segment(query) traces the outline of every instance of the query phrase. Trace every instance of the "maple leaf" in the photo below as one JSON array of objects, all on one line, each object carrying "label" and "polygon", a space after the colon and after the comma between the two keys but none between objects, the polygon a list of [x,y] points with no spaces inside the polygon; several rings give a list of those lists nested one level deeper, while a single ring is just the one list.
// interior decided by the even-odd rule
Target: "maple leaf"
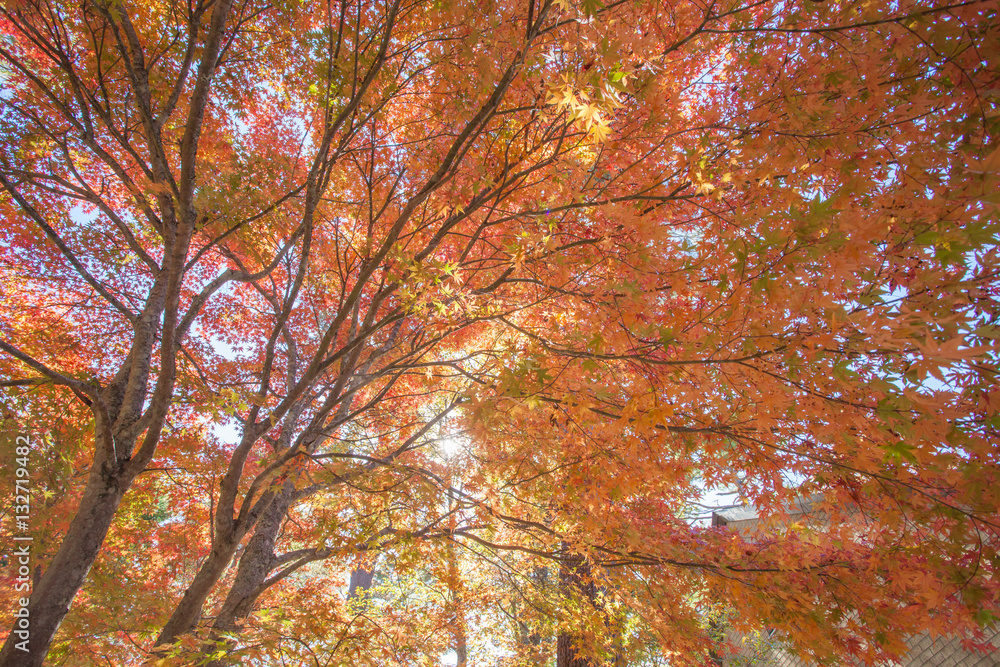
[{"label": "maple leaf", "polygon": [[890,661],[906,648],[898,628],[984,639],[1000,611],[997,563],[1000,487],[996,458],[998,286],[996,72],[990,59],[1000,28],[992,3],[598,2],[469,3],[456,0],[262,3],[246,0],[81,3],[41,0],[0,9],[4,94],[0,96],[0,384],[3,388],[3,493],[12,508],[27,508],[33,569],[4,593],[10,611],[30,592],[30,651],[20,651],[15,617],[0,657],[5,666],[62,662],[134,664],[314,664],[436,664],[450,650],[461,663],[501,654],[524,664],[718,664],[729,629],[822,662]]}]

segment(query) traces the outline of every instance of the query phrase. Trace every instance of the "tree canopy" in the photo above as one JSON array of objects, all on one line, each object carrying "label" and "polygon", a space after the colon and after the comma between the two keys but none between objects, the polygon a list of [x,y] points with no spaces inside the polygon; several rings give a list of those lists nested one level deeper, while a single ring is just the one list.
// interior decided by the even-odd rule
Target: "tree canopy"
[{"label": "tree canopy", "polygon": [[[9,634],[0,664],[425,665],[450,652],[460,665],[719,665],[728,653],[717,619],[744,633],[765,629],[811,660],[873,663],[900,655],[906,632],[957,633],[974,649],[1000,616],[1000,456],[998,450],[1000,7],[992,1],[748,0],[7,0],[0,9],[0,383],[4,387],[1,494],[12,517],[19,446],[29,439],[31,560],[29,651]],[[696,518],[725,493],[761,513],[760,531],[745,535]],[[822,522],[788,522],[787,504],[815,496]],[[17,609],[16,568],[5,564],[4,614]]]}]

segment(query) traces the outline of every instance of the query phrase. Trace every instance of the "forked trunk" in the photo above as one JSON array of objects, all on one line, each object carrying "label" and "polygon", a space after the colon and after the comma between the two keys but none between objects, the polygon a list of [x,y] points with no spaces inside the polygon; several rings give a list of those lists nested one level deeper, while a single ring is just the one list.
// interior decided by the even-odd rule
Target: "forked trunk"
[{"label": "forked trunk", "polygon": [[275,562],[274,546],[291,502],[294,489],[291,483],[286,483],[281,492],[277,494],[262,516],[240,559],[236,575],[213,625],[214,631],[230,633],[236,631],[236,620],[248,617]]},{"label": "forked trunk", "polygon": [[[234,642],[230,640],[220,640],[221,634],[233,635],[239,631],[237,621],[249,616],[275,564],[274,546],[292,499],[294,489],[291,483],[286,483],[281,492],[274,499],[262,516],[239,561],[237,573],[213,624],[211,642],[224,642],[227,651],[232,649]],[[220,667],[232,663],[225,657],[208,663],[208,667]],[[219,650],[220,646],[211,646],[213,651]]]},{"label": "forked trunk", "polygon": [[202,565],[158,637],[155,646],[169,645],[194,628],[201,616],[204,602],[230,563],[238,544],[236,539],[213,546],[207,560]]}]

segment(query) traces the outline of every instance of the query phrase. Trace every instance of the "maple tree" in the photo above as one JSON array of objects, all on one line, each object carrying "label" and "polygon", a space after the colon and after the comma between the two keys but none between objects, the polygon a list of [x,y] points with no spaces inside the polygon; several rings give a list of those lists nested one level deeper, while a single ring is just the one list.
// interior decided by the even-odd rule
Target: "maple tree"
[{"label": "maple tree", "polygon": [[[12,459],[16,433],[34,433],[30,652],[8,635],[1,665],[74,664],[432,664],[447,650],[471,664],[704,664],[722,655],[710,610],[727,604],[735,630],[771,629],[803,656],[876,662],[904,651],[899,630],[960,633],[973,648],[1000,614],[997,344],[1000,19],[997,2],[630,1],[298,0],[293,2],[12,0],[0,7],[0,177],[2,206],[0,360],[5,390],[4,455]],[[764,516],[762,532],[747,536],[690,521],[690,511],[709,491],[736,487]],[[784,505],[801,494],[822,494],[823,525],[783,524]]]}]

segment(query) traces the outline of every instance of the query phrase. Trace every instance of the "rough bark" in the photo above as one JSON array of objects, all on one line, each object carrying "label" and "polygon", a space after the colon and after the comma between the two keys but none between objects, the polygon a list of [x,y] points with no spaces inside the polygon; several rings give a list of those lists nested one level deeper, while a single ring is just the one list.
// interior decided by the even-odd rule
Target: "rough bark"
[{"label": "rough bark", "polygon": [[[590,575],[590,566],[583,557],[577,554],[567,555],[560,569],[560,587],[565,596],[582,593],[592,603],[596,598],[596,589]],[[561,631],[557,638],[557,667],[598,667],[598,663],[589,659],[579,651],[579,638],[570,632]]]},{"label": "rough bark", "polygon": [[561,633],[558,638],[557,645],[557,667],[597,667],[597,663],[590,660],[584,657],[579,654],[574,643],[574,638],[567,633]]},{"label": "rough bark", "polygon": [[[275,555],[275,545],[288,511],[295,499],[295,489],[290,483],[286,483],[282,490],[261,517],[253,536],[248,542],[240,559],[236,576],[212,626],[213,635],[212,642],[217,641],[221,633],[233,634],[239,631],[239,621],[250,616],[259,597],[278,575],[272,575],[284,562]],[[366,591],[370,588],[374,575],[374,568],[355,568],[351,573],[347,600],[362,600]],[[233,664],[232,659],[228,657],[209,663],[208,667],[222,667]],[[229,650],[235,645],[230,643]]]},{"label": "rough bark", "polygon": [[[214,6],[210,28],[206,33],[197,81],[185,122],[185,133],[180,152],[179,215],[170,196],[162,193],[157,197],[163,221],[164,261],[157,273],[140,315],[135,315],[87,271],[45,218],[6,178],[2,185],[15,198],[26,215],[34,221],[64,253],[73,269],[128,320],[134,329],[129,354],[107,387],[67,378],[8,346],[5,350],[58,383],[72,387],[79,397],[85,395],[95,414],[95,455],[81,503],[59,548],[31,593],[26,630],[17,618],[0,653],[0,667],[33,667],[43,664],[55,634],[96,559],[125,493],[154,455],[172,402],[176,376],[176,356],[191,319],[180,322],[180,298],[190,242],[197,216],[193,204],[199,138],[232,0],[221,0]],[[154,184],[160,185],[171,181],[169,164],[153,114],[145,60],[128,15],[120,6],[112,13],[110,6],[97,2],[90,7],[117,33],[126,37],[119,45],[119,54],[125,60],[150,156]],[[61,45],[50,44],[51,50],[60,54],[58,65],[71,83],[80,81]],[[155,346],[159,346],[160,367],[152,392],[149,387]],[[122,170],[115,170],[127,187],[131,180]],[[71,124],[81,127],[79,118],[67,117]],[[17,648],[26,639],[27,651]],[[84,142],[94,138],[84,131]],[[99,147],[95,152],[107,156]]]},{"label": "rough bark", "polygon": [[[17,634],[12,634],[0,655],[0,665],[41,664],[54,634],[94,562],[122,498],[135,476],[152,460],[173,398],[176,358],[181,340],[211,293],[240,273],[240,280],[251,280],[245,272],[228,271],[197,299],[183,318],[179,307],[191,240],[197,215],[194,194],[197,188],[199,139],[232,5],[231,0],[221,0],[213,5],[209,29],[189,35],[203,43],[179,150],[179,175],[176,179],[159,131],[177,104],[176,97],[163,105],[151,88],[146,55],[126,12],[105,3],[91,3],[99,16],[118,36],[118,57],[123,59],[149,151],[151,181],[159,187],[175,181],[176,196],[161,188],[155,196],[157,212],[145,196],[135,196],[164,240],[162,269],[140,248],[156,276],[146,309],[138,317],[98,283],[92,286],[131,322],[135,331],[133,348],[106,391],[111,407],[105,420],[110,442],[118,446],[108,470],[121,472],[98,483],[89,482],[80,508],[63,543],[32,596],[31,659],[12,653]],[[527,47],[503,74],[493,93],[456,139],[439,168],[417,195],[409,200],[377,252],[364,263],[345,307],[324,337],[319,353],[273,414],[280,415],[308,392],[346,315],[394,246],[411,215],[448,179],[451,171],[496,112],[527,53]],[[222,533],[160,635],[156,645],[171,643],[196,625],[206,601],[253,522],[248,519]],[[399,7],[396,1],[385,20],[380,51],[349,104],[327,129],[314,169],[310,172],[307,202],[314,202],[322,189],[322,172],[332,164],[328,149],[340,126],[352,116],[385,60]],[[154,341],[158,337],[160,369],[151,392]],[[117,167],[114,171],[129,191],[138,192],[125,170]],[[537,36],[544,14],[543,10],[528,31],[528,44]],[[235,619],[250,599],[242,595],[230,613]],[[88,129],[83,138],[94,151],[105,156]],[[242,463],[233,467],[232,488],[238,490]],[[257,410],[252,410],[249,421],[265,432],[270,422],[256,423]],[[302,266],[308,265],[307,238],[303,243]],[[253,443],[249,438],[237,455],[244,457]],[[235,503],[220,497],[220,507],[235,508]],[[227,522],[236,522],[234,514],[219,511]],[[81,263],[75,269],[94,284]],[[133,453],[133,448],[143,433],[142,445]],[[70,58],[63,58],[60,66],[69,68]],[[72,381],[60,379],[60,383],[76,388]],[[294,293],[287,301],[288,310],[295,301]],[[284,314],[274,331],[281,331]],[[437,241],[423,252],[431,253]],[[93,468],[103,469],[98,459]],[[185,77],[190,61],[183,68]]]},{"label": "rough bark", "polygon": [[[238,621],[250,615],[258,598],[265,588],[265,582],[276,564],[274,549],[279,532],[294,496],[294,486],[287,482],[262,515],[255,531],[240,557],[237,573],[224,601],[213,623],[211,642],[217,642],[222,633],[232,634],[238,632]],[[222,667],[233,663],[228,657],[211,662],[208,667]],[[226,641],[227,651],[232,649],[233,641]]]},{"label": "rough bark", "polygon": [[204,602],[231,561],[238,544],[236,540],[219,541],[214,546],[180,601],[155,642],[155,646],[170,645],[177,641],[179,637],[192,629],[200,619]]},{"label": "rough bark", "polygon": [[294,490],[291,483],[286,483],[282,490],[275,498],[261,517],[253,536],[249,541],[240,558],[237,573],[213,625],[213,629],[220,632],[231,632],[235,630],[237,621],[248,616],[261,592],[263,586],[275,563],[274,547],[284,519],[293,498]]},{"label": "rough bark", "polygon": [[95,560],[130,480],[107,474],[103,466],[92,471],[79,508],[58,551],[33,590],[28,607],[27,651],[19,649],[18,644],[26,639],[24,634],[19,635],[17,619],[0,653],[0,664],[4,667],[38,667],[42,664],[57,630]]},{"label": "rough bark", "polygon": [[[582,595],[585,601],[595,608],[600,608],[606,627],[611,625],[608,609],[602,607],[598,595],[599,589],[593,577],[592,568],[585,558],[577,554],[572,554],[565,558],[560,570],[560,587],[564,596]],[[621,635],[616,635],[613,655],[607,660],[596,660],[580,653],[579,638],[571,633],[563,631],[557,637],[557,667],[624,667],[626,664],[623,652]]]},{"label": "rough bark", "polygon": [[[286,487],[276,494],[269,491],[262,493],[245,513],[241,510],[240,516],[235,518],[223,508],[234,508],[239,473],[225,476],[220,489],[219,509],[215,517],[215,540],[210,553],[162,629],[154,646],[173,644],[184,634],[193,630],[200,619],[205,601],[231,562],[239,545],[250,530],[254,529],[261,517],[269,512],[285,493]],[[256,441],[245,436],[240,447],[249,450],[247,444]],[[242,463],[230,463],[230,473],[235,468],[241,468]],[[278,516],[279,527],[287,505]]]}]

